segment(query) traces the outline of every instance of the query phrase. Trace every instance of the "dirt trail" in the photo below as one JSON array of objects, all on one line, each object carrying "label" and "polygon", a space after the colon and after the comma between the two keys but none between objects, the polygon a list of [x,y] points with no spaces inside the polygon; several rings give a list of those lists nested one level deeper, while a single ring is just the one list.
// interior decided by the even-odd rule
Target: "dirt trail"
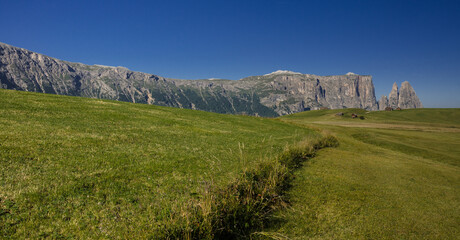
[{"label": "dirt trail", "polygon": [[311,122],[317,124],[330,125],[348,127],[372,128],[387,129],[415,130],[429,132],[451,132],[455,133],[460,132],[460,128],[448,127],[425,126],[405,124],[396,124],[374,123],[365,123],[343,122],[336,122],[338,121],[331,122],[321,121],[317,121],[315,122]]}]

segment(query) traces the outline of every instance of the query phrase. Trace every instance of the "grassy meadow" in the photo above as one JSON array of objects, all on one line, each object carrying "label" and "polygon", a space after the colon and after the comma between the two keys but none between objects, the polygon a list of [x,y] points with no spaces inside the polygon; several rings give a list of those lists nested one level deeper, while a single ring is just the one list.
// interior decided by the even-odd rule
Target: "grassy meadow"
[{"label": "grassy meadow", "polygon": [[187,227],[188,216],[187,208],[193,200],[201,197],[210,186],[224,187],[233,182],[246,169],[274,158],[282,152],[287,146],[318,135],[313,131],[276,120],[244,116],[227,115],[165,107],[83,98],[4,90],[0,90],[0,238],[116,238],[165,238],[178,228]]},{"label": "grassy meadow", "polygon": [[[219,114],[190,110],[103,100],[13,91],[0,89],[0,238],[10,239],[39,238],[62,239],[229,239],[239,238],[260,239],[459,239],[460,229],[460,109],[422,109],[385,112],[369,112],[357,109],[309,111],[273,119]],[[365,119],[351,119],[351,113],[356,113]]]},{"label": "grassy meadow", "polygon": [[[349,109],[306,112],[283,117],[283,121],[320,129],[334,133],[341,144],[336,148],[324,149],[302,169],[296,172],[293,187],[288,194],[291,200],[291,206],[286,210],[278,212],[274,226],[268,231],[260,233],[261,236],[269,236],[281,239],[460,239],[460,109],[420,109],[386,112],[367,112],[363,110]],[[364,120],[351,118],[352,112],[365,117]],[[343,112],[345,116],[335,116],[339,112]]]}]

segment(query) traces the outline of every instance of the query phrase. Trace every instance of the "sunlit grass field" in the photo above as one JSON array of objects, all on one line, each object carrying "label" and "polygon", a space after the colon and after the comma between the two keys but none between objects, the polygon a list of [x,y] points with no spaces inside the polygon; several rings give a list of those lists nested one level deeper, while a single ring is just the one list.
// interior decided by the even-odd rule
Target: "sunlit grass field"
[{"label": "sunlit grass field", "polygon": [[[292,204],[289,209],[278,213],[276,224],[263,235],[294,239],[459,239],[460,231],[460,109],[420,109],[386,112],[367,112],[363,110],[348,109],[344,110],[310,111],[283,117],[283,121],[325,130],[333,133],[339,138],[340,146],[323,150],[296,174],[293,187],[289,193]],[[351,118],[352,112],[365,117],[364,120]],[[339,112],[343,112],[345,116],[335,116]]]},{"label": "sunlit grass field", "polygon": [[[98,239],[230,238],[275,239],[458,239],[460,222],[460,109],[420,109],[386,112],[369,112],[357,109],[310,111],[273,119],[228,115],[181,109],[94,99],[0,90],[0,238]],[[333,137],[323,141],[322,135],[335,135],[339,142],[337,147]],[[253,222],[267,217],[272,220],[262,224]],[[351,119],[352,112],[364,118]]]},{"label": "sunlit grass field", "polygon": [[185,207],[192,200],[200,197],[208,186],[224,186],[239,176],[243,170],[278,155],[286,146],[317,135],[314,131],[296,126],[273,119],[217,114],[206,112],[102,100],[22,92],[6,90],[0,90],[0,238],[37,238],[41,237],[58,238],[120,238],[124,239],[147,238],[157,238],[175,223],[177,215],[186,213]]}]

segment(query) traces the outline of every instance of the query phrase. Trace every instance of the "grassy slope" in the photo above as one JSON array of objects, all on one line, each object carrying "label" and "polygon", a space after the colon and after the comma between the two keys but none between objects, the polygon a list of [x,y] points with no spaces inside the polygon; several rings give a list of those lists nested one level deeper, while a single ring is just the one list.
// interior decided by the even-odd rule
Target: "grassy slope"
[{"label": "grassy slope", "polygon": [[198,197],[209,183],[223,186],[239,175],[244,168],[280,153],[285,146],[315,134],[311,131],[275,120],[241,116],[224,115],[188,110],[92,99],[0,90],[0,238],[6,236],[24,238],[50,237],[91,238],[138,238],[155,237],[156,232],[174,222],[174,215],[193,198]]},{"label": "grassy slope", "polygon": [[[238,116],[213,114],[204,112],[100,100],[0,90],[0,232],[2,237],[132,238],[157,237],[156,233],[174,222],[174,215],[192,199],[196,198],[209,183],[223,186],[237,178],[245,167],[270,158],[280,153],[285,145],[294,143],[315,134],[298,126],[309,126],[335,133],[342,142],[338,148],[322,150],[317,157],[296,173],[296,178],[290,193],[291,209],[277,213],[280,219],[270,231],[260,235],[287,236],[294,238],[348,239],[353,238],[425,238],[452,239],[459,235],[460,213],[460,109],[426,109],[367,113],[362,110],[311,111],[285,117],[281,119],[298,127],[275,120]],[[349,119],[352,112],[365,116],[365,120]],[[344,117],[335,116],[335,112],[346,112]]]},{"label": "grassy slope", "polygon": [[[339,137],[340,147],[322,150],[316,158],[300,171],[296,173],[297,177],[290,195],[292,206],[289,210],[279,213],[280,221],[270,230],[295,239],[457,239],[460,234],[460,132],[460,109],[424,109],[367,113],[363,110],[350,109],[346,110],[316,111],[302,113],[284,117],[284,121],[323,129],[334,133]],[[365,116],[366,120],[350,119],[352,111]],[[336,117],[335,112],[345,112],[345,117]]]}]

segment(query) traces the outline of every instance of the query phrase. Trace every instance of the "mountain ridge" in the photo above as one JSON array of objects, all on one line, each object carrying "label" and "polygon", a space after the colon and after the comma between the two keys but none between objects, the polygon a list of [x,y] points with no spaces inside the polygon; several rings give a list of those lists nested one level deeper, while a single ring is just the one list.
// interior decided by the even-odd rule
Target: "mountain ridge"
[{"label": "mountain ridge", "polygon": [[[201,110],[221,113],[242,114],[274,117],[309,110],[324,108],[336,109],[341,108],[361,108],[369,110],[379,110],[379,105],[376,99],[372,76],[355,74],[350,72],[344,75],[319,76],[312,74],[305,74],[284,70],[279,70],[268,74],[243,78],[239,80],[213,79],[187,80],[166,78],[157,75],[133,71],[121,66],[90,65],[65,61],[6,44],[0,42],[0,87],[9,89],[115,100]],[[403,101],[414,102],[415,91],[410,87],[407,92],[407,97],[402,99],[401,106],[408,107],[416,106],[412,104],[404,104]]]}]

